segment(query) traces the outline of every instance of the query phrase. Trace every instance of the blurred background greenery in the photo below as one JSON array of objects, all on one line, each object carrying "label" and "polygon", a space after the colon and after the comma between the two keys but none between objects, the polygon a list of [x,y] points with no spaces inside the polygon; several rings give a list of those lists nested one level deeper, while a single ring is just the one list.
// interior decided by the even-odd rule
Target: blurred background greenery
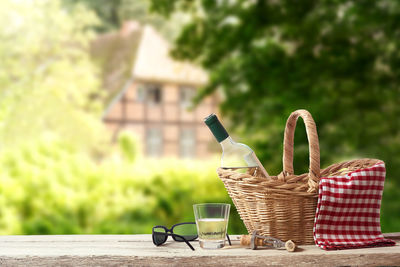
[{"label": "blurred background greenery", "polygon": [[[195,62],[209,72],[210,80],[195,99],[197,104],[207,95],[217,91],[223,96],[220,108],[229,129],[242,141],[253,147],[270,173],[277,174],[281,169],[283,131],[286,119],[291,112],[299,108],[306,108],[314,115],[319,131],[322,167],[347,159],[370,157],[384,160],[388,169],[382,206],[381,223],[384,232],[399,231],[400,219],[400,85],[400,3],[394,0],[370,1],[304,1],[297,5],[289,1],[230,1],[198,0],[194,1],[100,0],[5,0],[0,2],[0,202],[0,234],[147,233],[157,224],[170,226],[174,223],[193,220],[192,204],[203,202],[232,202],[214,171],[218,164],[218,158],[207,161],[144,158],[137,152],[140,145],[130,133],[122,132],[114,144],[100,118],[109,97],[102,87],[100,69],[89,53],[90,43],[98,34],[118,29],[124,21],[132,19],[153,26],[175,45],[171,53],[175,58]],[[300,124],[295,134],[295,173],[307,172],[308,150],[304,127]],[[231,213],[229,233],[244,233],[244,228],[234,208]]]}]

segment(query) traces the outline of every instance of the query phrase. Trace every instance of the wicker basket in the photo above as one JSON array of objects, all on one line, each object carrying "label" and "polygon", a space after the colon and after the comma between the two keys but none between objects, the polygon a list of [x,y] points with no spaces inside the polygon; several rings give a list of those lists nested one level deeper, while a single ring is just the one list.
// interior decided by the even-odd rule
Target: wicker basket
[{"label": "wicker basket", "polygon": [[[217,171],[236,207],[249,233],[259,229],[261,234],[274,237],[286,241],[290,239],[297,244],[314,244],[313,235],[313,226],[318,196],[318,184],[320,177],[335,175],[374,165],[379,160],[371,159],[362,159],[349,161],[332,165],[324,170],[320,170],[320,160],[318,136],[315,123],[310,113],[305,110],[297,110],[291,114],[287,121],[284,136],[283,170],[279,175],[268,178],[261,176],[256,168],[249,168],[246,174],[236,170],[219,168]],[[310,160],[309,165],[309,172],[301,175],[294,175],[293,166],[293,143],[296,123],[299,116],[303,118],[306,128],[309,145]]]}]

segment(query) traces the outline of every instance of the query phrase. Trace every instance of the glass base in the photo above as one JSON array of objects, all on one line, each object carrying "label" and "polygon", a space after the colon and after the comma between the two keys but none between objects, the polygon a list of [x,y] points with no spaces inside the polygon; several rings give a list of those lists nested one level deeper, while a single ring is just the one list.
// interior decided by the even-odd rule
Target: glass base
[{"label": "glass base", "polygon": [[225,240],[199,240],[200,247],[204,249],[219,249],[224,247],[225,245]]}]

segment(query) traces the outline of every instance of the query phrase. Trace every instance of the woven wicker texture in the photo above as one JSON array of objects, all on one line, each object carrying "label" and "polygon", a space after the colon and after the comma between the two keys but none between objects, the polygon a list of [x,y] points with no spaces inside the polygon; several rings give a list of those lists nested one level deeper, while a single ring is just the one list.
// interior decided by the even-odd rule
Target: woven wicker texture
[{"label": "woven wicker texture", "polygon": [[[318,184],[321,176],[324,177],[342,174],[362,168],[374,165],[379,160],[373,159],[363,159],[348,161],[332,165],[320,171],[320,158],[318,137],[315,123],[310,113],[305,110],[297,110],[290,115],[287,121],[284,136],[283,170],[279,175],[267,177],[261,176],[257,168],[249,168],[245,174],[237,170],[219,168],[217,171],[236,207],[249,233],[258,230],[263,235],[271,236],[285,241],[292,240],[297,244],[314,244],[313,235],[313,226],[318,195]],[[293,169],[293,154],[294,134],[297,121],[301,116],[305,124],[309,145],[309,172],[301,175],[295,175]]]}]

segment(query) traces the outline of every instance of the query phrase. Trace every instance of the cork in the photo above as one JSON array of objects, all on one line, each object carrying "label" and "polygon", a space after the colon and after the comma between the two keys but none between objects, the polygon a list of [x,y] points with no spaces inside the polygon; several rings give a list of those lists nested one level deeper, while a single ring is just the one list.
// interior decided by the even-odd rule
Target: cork
[{"label": "cork", "polygon": [[288,240],[285,244],[285,246],[286,250],[290,252],[294,252],[296,248],[296,247],[295,243],[291,240]]},{"label": "cork", "polygon": [[[251,242],[252,236],[250,235],[242,235],[240,240],[240,244],[243,246],[249,247],[251,246]],[[263,246],[263,240],[259,238],[256,238],[255,243],[256,246]]]}]

